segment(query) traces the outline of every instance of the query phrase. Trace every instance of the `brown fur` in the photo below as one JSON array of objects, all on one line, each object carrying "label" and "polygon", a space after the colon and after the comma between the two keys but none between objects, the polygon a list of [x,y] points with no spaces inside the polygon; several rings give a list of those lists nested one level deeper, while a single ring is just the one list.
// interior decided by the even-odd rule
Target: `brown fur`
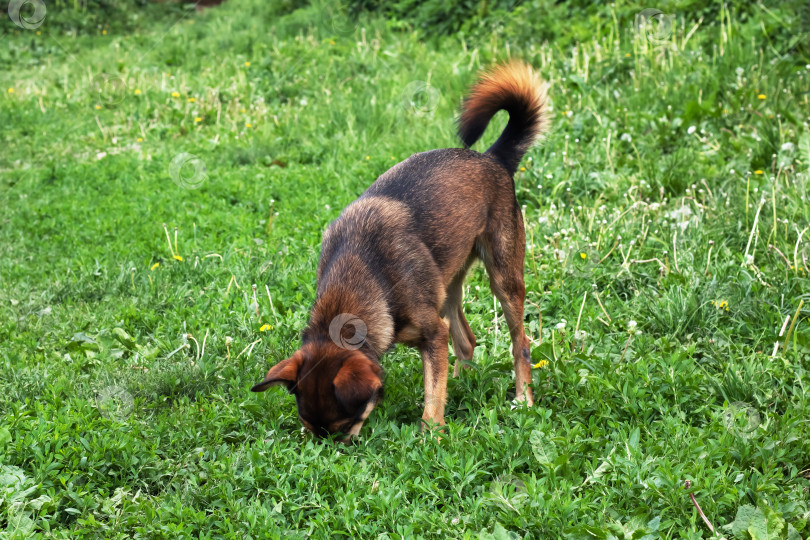
[{"label": "brown fur", "polygon": [[318,272],[317,296],[300,350],[271,369],[253,391],[262,391],[274,384],[284,384],[295,395],[302,423],[318,435],[337,432],[354,435],[382,395],[380,356],[398,341],[419,348],[423,363],[425,390],[424,423],[443,425],[448,371],[448,338],[452,341],[458,363],[471,360],[476,341],[462,310],[462,286],[467,270],[476,259],[484,261],[494,295],[501,301],[510,332],[518,398],[532,405],[529,342],[523,330],[524,281],[523,272],[525,237],[522,217],[515,195],[512,175],[526,150],[549,125],[545,87],[527,65],[511,62],[484,75],[468,96],[459,123],[459,135],[468,147],[479,138],[493,114],[504,108],[511,116],[499,140],[483,154],[467,149],[446,149],[416,154],[382,174],[361,197],[347,207],[325,232]]}]

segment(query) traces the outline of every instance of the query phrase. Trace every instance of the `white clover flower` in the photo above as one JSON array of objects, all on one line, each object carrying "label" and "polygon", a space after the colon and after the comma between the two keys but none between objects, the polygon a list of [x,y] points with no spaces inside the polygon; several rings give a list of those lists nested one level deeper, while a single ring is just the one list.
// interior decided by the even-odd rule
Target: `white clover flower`
[{"label": "white clover flower", "polygon": [[692,125],[687,129],[687,133],[691,135],[691,134],[695,133],[696,129],[696,126]]},{"label": "white clover flower", "polygon": [[554,327],[558,330],[564,330],[566,326],[567,322],[565,319],[563,319]]},{"label": "white clover flower", "polygon": [[633,320],[629,320],[631,321],[628,321],[628,330],[633,331],[637,326],[637,322]]}]

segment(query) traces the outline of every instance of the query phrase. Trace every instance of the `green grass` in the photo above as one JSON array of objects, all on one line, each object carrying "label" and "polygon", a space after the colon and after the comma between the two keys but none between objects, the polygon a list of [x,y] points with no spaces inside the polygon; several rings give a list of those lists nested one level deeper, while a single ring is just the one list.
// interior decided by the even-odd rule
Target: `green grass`
[{"label": "green grass", "polygon": [[[728,538],[801,538],[810,535],[810,402],[809,259],[810,62],[801,15],[776,6],[746,5],[748,17],[716,5],[701,19],[686,3],[665,5],[677,18],[659,47],[633,32],[634,5],[620,3],[573,22],[546,18],[529,2],[496,24],[498,31],[438,36],[362,13],[357,24],[314,8],[269,8],[259,0],[232,0],[205,13],[161,12],[138,23],[67,32],[46,20],[38,33],[3,23],[8,44],[0,53],[0,143],[0,485],[0,527],[5,537],[206,538],[352,537],[711,538],[691,499],[692,493],[719,534]],[[465,291],[465,311],[478,341],[474,368],[449,381],[446,436],[441,440],[420,433],[422,369],[417,351],[399,347],[384,357],[386,396],[351,447],[316,441],[301,432],[293,399],[281,390],[250,394],[269,366],[296,349],[312,300],[322,230],[383,171],[415,152],[458,145],[453,124],[459,103],[480,68],[512,55],[533,63],[550,82],[555,118],[548,140],[530,151],[515,179],[527,226],[527,329],[534,344],[534,377],[535,407],[516,406],[508,334],[482,268],[474,269]],[[505,120],[497,117],[478,149],[496,138]],[[550,43],[530,39],[532,27],[561,37]]]}]

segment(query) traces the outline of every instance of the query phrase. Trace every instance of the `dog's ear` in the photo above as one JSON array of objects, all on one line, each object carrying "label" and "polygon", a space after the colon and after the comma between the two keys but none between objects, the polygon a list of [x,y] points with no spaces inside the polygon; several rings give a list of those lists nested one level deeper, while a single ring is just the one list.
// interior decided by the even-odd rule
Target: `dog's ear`
[{"label": "dog's ear", "polygon": [[358,352],[345,360],[333,381],[336,396],[341,405],[348,411],[353,413],[364,407],[378,392],[382,386],[381,377],[382,373],[380,367],[363,354]]},{"label": "dog's ear", "polygon": [[264,380],[250,388],[254,392],[262,392],[274,385],[281,384],[285,384],[289,392],[296,383],[303,356],[300,350],[292,356],[278,363],[269,370]]}]

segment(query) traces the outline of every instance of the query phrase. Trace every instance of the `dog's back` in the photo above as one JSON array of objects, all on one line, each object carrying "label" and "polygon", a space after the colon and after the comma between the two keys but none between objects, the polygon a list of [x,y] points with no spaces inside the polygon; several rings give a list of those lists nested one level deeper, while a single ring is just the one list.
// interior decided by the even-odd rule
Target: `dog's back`
[{"label": "dog's back", "polygon": [[[501,110],[509,112],[509,122],[499,138],[484,154],[468,149],[440,149],[416,154],[386,171],[330,225],[325,234],[319,269],[318,291],[326,290],[337,277],[333,269],[334,257],[353,253],[366,263],[382,269],[394,266],[401,269],[381,282],[382,288],[409,288],[410,276],[423,285],[419,289],[432,297],[431,305],[443,302],[445,289],[459,272],[463,272],[475,256],[484,258],[487,242],[479,241],[487,226],[496,230],[515,230],[521,217],[516,198],[512,176],[526,150],[548,128],[549,118],[545,86],[524,63],[508,63],[483,76],[465,101],[458,128],[461,139],[468,148],[479,139],[494,114]],[[362,270],[355,264],[351,269],[356,272]],[[498,226],[493,220],[507,221]]]}]

